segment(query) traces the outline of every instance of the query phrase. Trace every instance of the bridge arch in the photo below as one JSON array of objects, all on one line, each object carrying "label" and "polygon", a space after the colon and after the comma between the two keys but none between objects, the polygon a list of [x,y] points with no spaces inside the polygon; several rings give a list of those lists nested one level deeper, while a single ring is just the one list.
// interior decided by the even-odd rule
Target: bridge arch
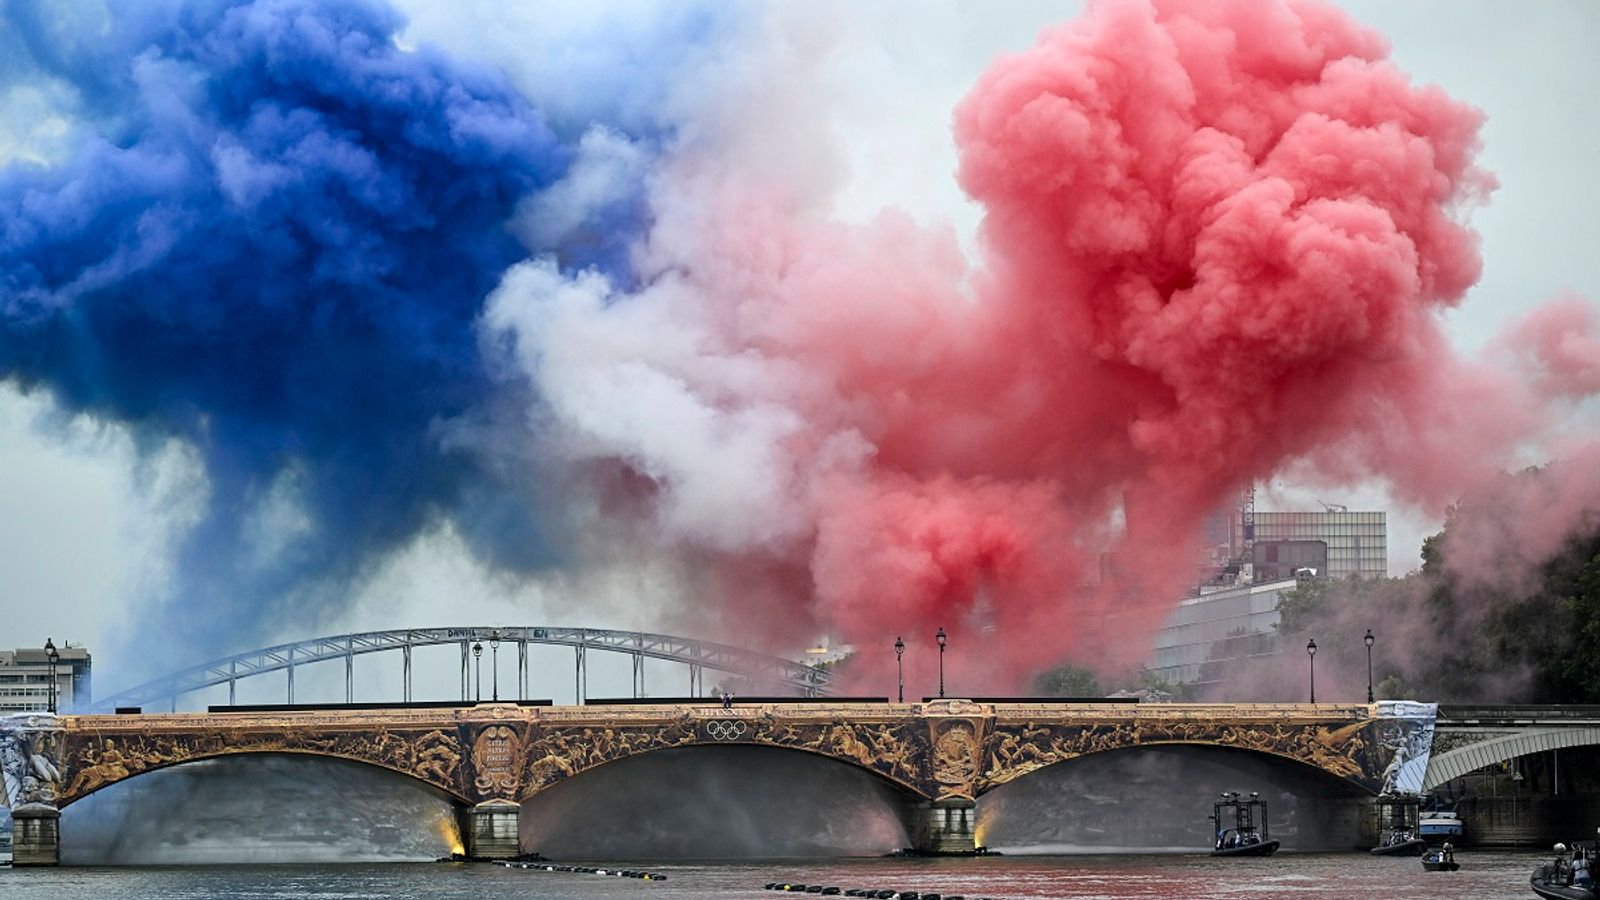
[{"label": "bridge arch", "polygon": [[1181,741],[1148,741],[1101,748],[1033,767],[1027,767],[1002,781],[986,782],[980,786],[976,796],[981,797],[1003,786],[1019,782],[1039,773],[1063,768],[1079,762],[1103,760],[1108,757],[1143,750],[1165,748],[1186,748],[1197,751],[1219,754],[1218,758],[1254,759],[1282,765],[1285,771],[1297,773],[1311,780],[1340,785],[1351,795],[1372,795],[1374,791],[1368,779],[1361,772],[1335,772],[1326,767],[1326,763],[1275,750],[1197,740]]},{"label": "bridge arch", "polygon": [[[154,772],[180,768],[195,763],[247,756],[284,756],[329,759],[355,763],[397,775],[461,806],[469,806],[473,801],[457,790],[397,765],[356,753],[300,748],[275,748],[259,746],[244,746],[197,753],[186,757],[156,761],[140,760],[131,765],[100,761],[73,769],[70,778],[64,782],[57,808],[63,809],[100,791]],[[115,750],[115,737],[106,737],[100,753],[90,758],[104,761],[108,743],[112,754],[111,761],[120,758],[120,751]]]},{"label": "bridge arch", "polygon": [[[654,858],[745,858],[856,856],[886,853],[909,846],[910,811],[925,799],[880,774],[834,757],[770,745],[729,743],[658,749],[608,762],[540,790],[522,802],[520,816],[522,847],[557,859]],[[619,819],[632,823],[625,830],[615,827]]]},{"label": "bridge arch", "polygon": [[[603,769],[612,764],[675,752],[735,748],[747,750],[773,752],[809,757],[864,772],[910,801],[927,799],[919,785],[900,774],[884,771],[868,762],[846,755],[811,748],[770,743],[753,740],[717,740],[643,747],[633,751],[608,757],[548,780],[541,778],[526,785],[518,799],[522,802],[527,802],[557,785]],[[529,769],[536,769],[543,759],[532,759]]]},{"label": "bridge arch", "polygon": [[1430,790],[1469,773],[1528,755],[1579,746],[1600,746],[1600,726],[1529,729],[1500,736],[1435,754],[1431,757],[1423,785],[1424,790]]},{"label": "bridge arch", "polygon": [[1125,710],[1091,709],[1064,716],[1041,709],[1020,709],[997,723],[986,737],[981,769],[974,785],[974,797],[1038,770],[1087,756],[1134,747],[1187,746],[1218,748],[1270,757],[1313,769],[1372,795],[1381,792],[1393,747],[1405,730],[1397,723],[1372,717],[1368,708],[1283,705],[1258,708],[1269,715],[1241,716],[1227,706],[1186,705],[1168,709],[1139,706]]},{"label": "bridge arch", "polygon": [[208,661],[95,701],[92,712],[108,712],[118,707],[141,707],[212,687],[227,685],[233,704],[237,681],[276,672],[287,672],[286,700],[293,705],[295,667],[331,660],[346,661],[346,702],[353,700],[353,661],[356,656],[393,651],[402,655],[403,700],[411,700],[411,653],[415,648],[456,644],[461,650],[462,702],[468,701],[470,647],[494,640],[518,647],[517,699],[527,699],[527,647],[537,645],[570,647],[575,652],[575,690],[581,702],[587,687],[587,655],[589,651],[620,653],[634,658],[634,696],[643,695],[643,659],[676,662],[688,667],[690,695],[703,692],[703,671],[710,670],[740,676],[756,683],[805,696],[828,696],[830,676],[827,670],[772,655],[724,644],[656,633],[559,626],[459,626],[441,628],[400,629],[326,636],[261,648]]},{"label": "bridge arch", "polygon": [[677,748],[732,746],[784,750],[814,755],[866,771],[912,797],[926,799],[925,746],[912,722],[900,716],[867,715],[853,720],[842,715],[827,719],[813,719],[798,725],[780,719],[771,709],[754,708],[727,712],[707,711],[634,727],[612,727],[580,721],[544,724],[528,749],[526,771],[517,798],[528,800],[553,785],[616,761]]}]

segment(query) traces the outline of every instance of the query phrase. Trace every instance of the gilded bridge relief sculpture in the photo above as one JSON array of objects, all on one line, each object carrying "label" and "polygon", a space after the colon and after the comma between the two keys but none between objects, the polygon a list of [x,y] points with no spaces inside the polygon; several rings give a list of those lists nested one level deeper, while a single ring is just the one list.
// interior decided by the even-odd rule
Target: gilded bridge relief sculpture
[{"label": "gilded bridge relief sculpture", "polygon": [[1239,724],[1220,717],[1207,720],[1156,721],[1059,724],[1032,722],[1000,726],[991,737],[982,790],[989,790],[1043,767],[1091,753],[1152,744],[1196,744],[1229,747],[1275,755],[1300,762],[1357,783],[1370,790],[1380,782],[1379,774],[1371,773],[1367,740],[1361,736],[1374,726],[1361,722],[1344,724],[1315,722]]},{"label": "gilded bridge relief sculpture", "polygon": [[[484,839],[467,850],[485,856],[515,855],[517,804],[552,785],[617,760],[680,747],[731,745],[777,748],[819,755],[874,773],[899,788],[910,811],[914,844],[944,853],[973,849],[973,802],[985,793],[1039,769],[1091,754],[1157,744],[1205,745],[1278,757],[1323,771],[1373,795],[1399,787],[1399,780],[1426,770],[1433,707],[1355,706],[1146,705],[1075,707],[942,700],[911,706],[810,703],[737,707],[691,706],[521,707],[509,703],[438,709],[100,716],[12,717],[0,737],[8,797],[19,810],[33,809],[44,818],[96,791],[151,771],[198,760],[247,753],[309,754],[363,762],[412,777],[452,797]],[[39,839],[54,848],[54,831]]]},{"label": "gilded bridge relief sculpture", "polygon": [[1141,707],[1121,719],[1105,713],[971,705],[957,716],[930,703],[917,714],[816,704],[723,710],[700,706],[665,713],[660,707],[608,707],[603,713],[491,707],[437,713],[411,712],[156,715],[133,717],[63,716],[61,731],[27,737],[6,733],[7,787],[55,799],[55,782],[39,777],[40,770],[58,775],[60,806],[139,773],[190,761],[237,753],[306,753],[360,761],[410,775],[465,801],[526,798],[550,785],[612,761],[652,751],[702,744],[764,745],[814,753],[870,770],[916,794],[932,799],[971,798],[1044,767],[1089,754],[1147,745],[1178,743],[1219,746],[1283,757],[1325,771],[1372,791],[1379,789],[1396,751],[1375,745],[1376,722],[1363,707],[1352,707],[1339,718],[1296,711],[1266,716],[1247,707]]}]

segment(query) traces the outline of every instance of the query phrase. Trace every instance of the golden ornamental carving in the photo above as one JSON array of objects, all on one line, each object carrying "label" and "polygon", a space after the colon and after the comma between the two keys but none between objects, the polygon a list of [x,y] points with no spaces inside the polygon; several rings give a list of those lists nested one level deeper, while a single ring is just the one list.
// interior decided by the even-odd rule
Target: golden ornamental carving
[{"label": "golden ornamental carving", "polygon": [[[1395,754],[1366,707],[1175,705],[1080,707],[1068,704],[981,704],[947,699],[914,708],[827,703],[722,708],[716,705],[552,708],[521,708],[510,705],[445,710],[299,711],[277,714],[156,714],[126,717],[67,716],[54,743],[38,738],[32,755],[60,775],[53,790],[62,804],[150,769],[232,753],[273,752],[317,754],[363,761],[410,774],[466,802],[523,798],[564,779],[621,757],[692,744],[755,744],[789,748],[820,754],[871,770],[929,799],[975,796],[1043,767],[1082,755],[1138,745],[1184,743],[1234,747],[1292,758],[1374,790]],[[24,791],[28,767],[8,762],[5,768]],[[0,744],[0,757],[21,756]]]},{"label": "golden ornamental carving", "polygon": [[460,744],[454,735],[435,730],[422,736],[416,741],[415,772],[424,779],[442,784],[450,783],[461,764]]},{"label": "golden ornamental carving", "polygon": [[1368,762],[1367,742],[1361,734],[1369,725],[1368,721],[1332,725],[1314,722],[1232,722],[1219,718],[1165,720],[1146,717],[1131,721],[1067,724],[1029,722],[998,727],[989,740],[982,788],[987,789],[1003,784],[1037,769],[1086,754],[1141,745],[1169,743],[1210,744],[1257,751],[1295,759],[1342,777],[1364,783],[1374,780]]},{"label": "golden ornamental carving", "polygon": [[546,727],[533,743],[528,759],[524,795],[531,794],[567,777],[610,761],[649,750],[681,746],[696,741],[696,729],[686,717],[652,728]]},{"label": "golden ornamental carving", "polygon": [[975,727],[967,722],[958,721],[945,724],[940,728],[933,745],[931,768],[932,777],[940,786],[940,797],[951,796],[973,797],[972,785],[980,770],[979,746]]},{"label": "golden ornamental carving", "polygon": [[482,730],[478,735],[473,746],[474,786],[480,795],[501,796],[515,796],[521,772],[522,754],[521,740],[517,732],[506,725],[493,725]]},{"label": "golden ornamental carving", "polygon": [[456,736],[437,730],[420,735],[406,735],[383,728],[362,732],[323,732],[297,725],[280,731],[211,729],[199,732],[121,731],[116,733],[75,735],[69,744],[63,800],[69,802],[103,787],[146,771],[200,759],[243,753],[280,752],[326,755],[371,763],[412,775],[455,793],[461,793],[459,769],[463,754]]},{"label": "golden ornamental carving", "polygon": [[801,723],[779,718],[770,711],[753,722],[752,741],[803,750],[852,761],[910,786],[921,785],[921,748],[908,736],[913,730],[910,721],[865,723],[848,721],[841,717],[822,723]]}]

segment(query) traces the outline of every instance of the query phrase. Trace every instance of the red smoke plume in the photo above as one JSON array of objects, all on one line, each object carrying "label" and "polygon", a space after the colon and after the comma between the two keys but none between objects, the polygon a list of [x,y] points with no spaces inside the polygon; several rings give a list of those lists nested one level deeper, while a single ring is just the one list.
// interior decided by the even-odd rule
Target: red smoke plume
[{"label": "red smoke plume", "polygon": [[[637,320],[662,336],[646,358],[605,365],[583,358],[611,399],[648,389],[657,410],[692,408],[691,425],[652,437],[647,414],[605,423],[555,410],[594,455],[622,459],[648,477],[654,514],[644,530],[706,561],[722,623],[775,646],[792,645],[796,629],[831,627],[853,644],[876,647],[851,669],[863,688],[881,692],[894,678],[887,648],[898,634],[913,640],[918,692],[928,687],[936,626],[951,632],[950,677],[964,694],[1013,689],[1027,676],[1066,657],[1101,667],[1142,661],[1154,629],[1192,575],[1191,551],[1203,519],[1251,481],[1307,461],[1328,475],[1389,478],[1401,495],[1437,509],[1502,461],[1543,422],[1517,384],[1453,358],[1435,315],[1459,299],[1480,273],[1476,239],[1460,217],[1495,186],[1473,163],[1481,114],[1432,87],[1416,87],[1387,60],[1384,40],[1322,4],[1241,2],[1093,3],[1082,18],[1044,34],[1032,50],[996,62],[955,112],[961,185],[985,207],[982,267],[969,273],[952,238],[890,214],[861,229],[815,220],[781,198],[715,183],[718,161],[684,160],[679,203],[664,205],[650,252],[664,276],[635,298],[581,303],[611,337]],[[1584,350],[1556,338],[1532,340],[1561,384],[1594,376]],[[775,484],[767,497],[732,496],[750,471]],[[545,353],[572,346],[575,330],[545,327]],[[544,387],[572,376],[541,357]],[[1102,580],[1101,553],[1111,551],[1117,578]],[[697,470],[711,458],[728,482]],[[710,495],[723,519],[701,517]]]}]

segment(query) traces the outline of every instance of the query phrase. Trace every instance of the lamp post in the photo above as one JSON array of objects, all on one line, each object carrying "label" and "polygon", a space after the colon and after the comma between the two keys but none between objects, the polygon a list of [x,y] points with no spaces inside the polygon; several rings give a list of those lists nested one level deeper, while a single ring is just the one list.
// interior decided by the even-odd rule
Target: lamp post
[{"label": "lamp post", "polygon": [[945,698],[944,671],[943,659],[947,640],[947,636],[945,631],[941,625],[936,634],[936,639],[939,649],[939,696],[941,699]]},{"label": "lamp post", "polygon": [[55,714],[58,708],[57,697],[57,665],[60,655],[52,640],[48,637],[44,649],[47,656],[49,685],[48,698],[48,709],[51,714]]},{"label": "lamp post", "polygon": [[1315,641],[1311,638],[1306,646],[1310,668],[1310,702],[1314,704],[1316,702],[1315,697],[1314,659],[1317,648]]},{"label": "lamp post", "polygon": [[500,640],[497,628],[491,632],[490,646],[492,657],[492,683],[493,689],[492,700],[498,703],[498,672],[497,653]]},{"label": "lamp post", "polygon": [[903,657],[905,646],[902,638],[897,636],[894,646],[897,659],[897,677],[898,689],[897,702],[904,703],[904,687],[903,664]]},{"label": "lamp post", "polygon": [[1370,704],[1374,702],[1373,680],[1372,667],[1372,649],[1375,642],[1375,638],[1370,628],[1366,631],[1363,641],[1366,647],[1367,652],[1368,674],[1368,679],[1367,702]]},{"label": "lamp post", "polygon": [[475,661],[476,675],[475,702],[481,702],[481,657],[483,650],[481,642],[475,641],[472,648]]}]

